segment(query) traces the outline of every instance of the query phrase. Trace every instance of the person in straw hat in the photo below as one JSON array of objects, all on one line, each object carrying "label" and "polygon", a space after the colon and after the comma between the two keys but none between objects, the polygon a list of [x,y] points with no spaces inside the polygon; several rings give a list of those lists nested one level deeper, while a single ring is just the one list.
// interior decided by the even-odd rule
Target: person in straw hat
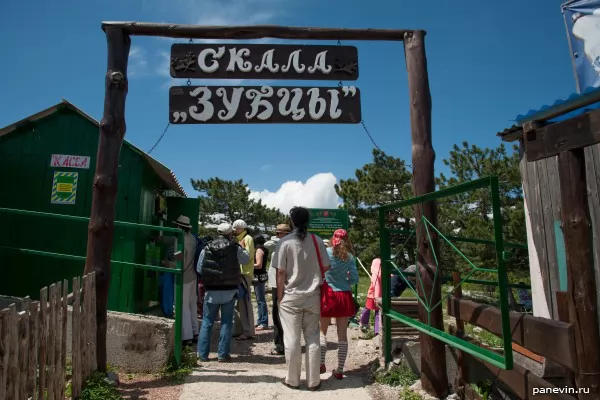
[{"label": "person in straw hat", "polygon": [[[172,261],[168,261],[168,266],[172,268],[176,267],[175,259],[183,260],[183,299],[181,315],[182,315],[182,339],[185,345],[193,342],[197,342],[199,330],[197,306],[197,276],[194,263],[197,242],[195,238],[191,233],[192,226],[189,217],[181,215],[172,223],[184,231],[184,241],[183,245],[184,249],[183,255],[179,254],[174,257],[169,257]],[[175,251],[174,246],[168,252]]]}]

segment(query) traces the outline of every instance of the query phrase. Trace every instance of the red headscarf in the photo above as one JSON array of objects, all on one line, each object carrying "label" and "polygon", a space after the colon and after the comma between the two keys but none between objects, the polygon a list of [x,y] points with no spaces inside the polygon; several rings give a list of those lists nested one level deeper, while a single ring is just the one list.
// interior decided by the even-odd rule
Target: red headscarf
[{"label": "red headscarf", "polygon": [[334,233],[332,241],[332,244],[334,247],[339,245],[343,239],[347,239],[348,238],[348,234],[346,230],[342,229],[337,229]]}]

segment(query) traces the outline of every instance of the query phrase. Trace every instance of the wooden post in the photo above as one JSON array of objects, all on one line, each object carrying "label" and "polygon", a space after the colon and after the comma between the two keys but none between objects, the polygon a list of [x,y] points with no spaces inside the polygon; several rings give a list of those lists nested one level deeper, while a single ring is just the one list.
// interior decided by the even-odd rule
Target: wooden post
[{"label": "wooden post", "polygon": [[98,145],[96,171],[94,179],[90,221],[88,231],[87,256],[85,273],[95,272],[97,276],[96,283],[96,317],[97,321],[96,344],[97,367],[99,371],[106,372],[107,357],[106,352],[108,290],[110,281],[110,263],[113,241],[116,196],[117,194],[118,164],[121,147],[126,130],[125,117],[125,102],[128,88],[127,73],[128,56],[130,48],[130,38],[121,27],[106,27],[108,51],[108,62],[105,80],[105,93],[104,112],[100,127],[100,135]]},{"label": "wooden post", "polygon": [[[409,89],[412,148],[413,182],[414,195],[418,196],[435,191],[434,168],[435,154],[432,144],[431,119],[431,99],[428,76],[423,30],[404,34],[406,65]],[[423,389],[429,394],[438,398],[444,397],[448,391],[445,348],[444,343],[424,333],[420,333],[421,367],[421,380]],[[430,244],[423,223],[417,231],[417,262],[423,283],[423,287],[419,287],[419,295],[423,298],[431,299],[431,304],[437,304],[441,298],[441,278],[434,282],[436,266],[434,252],[439,253],[438,238],[434,231],[430,230],[433,248]],[[416,222],[424,216],[435,226],[437,222],[436,202],[428,202],[414,206]],[[430,322],[432,327],[444,331],[442,310],[440,306],[431,311]],[[427,310],[419,302],[419,313],[421,321],[428,321]]]},{"label": "wooden post", "polygon": [[558,163],[561,197],[562,227],[564,235],[567,264],[568,285],[567,296],[570,320],[574,327],[575,341],[577,355],[578,371],[576,375],[576,383],[579,388],[589,389],[589,394],[579,394],[579,399],[598,399],[600,392],[600,350],[597,299],[593,266],[594,262],[592,254],[593,244],[587,196],[587,187],[584,150],[580,148],[575,150],[565,151],[558,154]]}]

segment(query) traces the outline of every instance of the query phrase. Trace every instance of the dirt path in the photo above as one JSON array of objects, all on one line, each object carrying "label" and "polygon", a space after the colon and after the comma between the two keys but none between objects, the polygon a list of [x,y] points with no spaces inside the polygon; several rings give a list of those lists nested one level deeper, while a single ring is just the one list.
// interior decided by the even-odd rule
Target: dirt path
[{"label": "dirt path", "polygon": [[[271,356],[273,334],[272,330],[261,332],[251,341],[232,341],[232,353],[233,361],[229,363],[217,363],[216,358],[216,340],[211,341],[211,357],[207,363],[201,363],[198,369],[187,378],[179,400],[187,400],[206,398],[213,400],[238,398],[243,400],[258,399],[317,399],[321,398],[363,400],[373,399],[374,388],[370,387],[371,376],[369,363],[377,358],[377,348],[374,340],[358,340],[359,332],[357,328],[349,328],[349,354],[345,369],[345,377],[342,381],[332,378],[330,372],[321,375],[322,383],[319,391],[311,392],[306,389],[305,375],[303,371],[300,391],[286,388],[280,381],[285,375],[286,368],[284,356]],[[330,344],[326,363],[329,371],[337,364],[337,352],[335,326],[331,326],[328,333]]]}]

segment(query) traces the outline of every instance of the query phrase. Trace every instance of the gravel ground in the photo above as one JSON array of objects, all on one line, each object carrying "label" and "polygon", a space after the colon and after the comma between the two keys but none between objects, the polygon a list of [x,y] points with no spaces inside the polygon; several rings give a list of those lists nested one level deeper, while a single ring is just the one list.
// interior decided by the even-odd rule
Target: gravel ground
[{"label": "gravel ground", "polygon": [[[340,381],[332,378],[330,372],[321,375],[322,382],[321,389],[317,392],[306,391],[304,371],[302,375],[301,390],[292,390],[281,384],[281,378],[285,376],[286,366],[284,357],[270,355],[273,345],[273,330],[258,332],[254,339],[249,341],[232,341],[232,363],[220,363],[216,361],[217,332],[218,324],[213,330],[212,351],[209,362],[200,364],[191,376],[187,377],[184,385],[173,385],[169,382],[156,376],[140,375],[120,375],[121,382],[120,389],[126,399],[134,399],[189,400],[203,398],[214,400],[235,398],[252,399],[315,399],[324,398],[362,400],[397,400],[400,391],[373,383],[370,365],[378,356],[380,350],[377,338],[371,340],[359,339],[360,333],[357,328],[348,328],[349,352],[345,368],[345,378]],[[326,363],[328,372],[337,365],[336,325],[329,327],[328,336],[329,343]]]}]

